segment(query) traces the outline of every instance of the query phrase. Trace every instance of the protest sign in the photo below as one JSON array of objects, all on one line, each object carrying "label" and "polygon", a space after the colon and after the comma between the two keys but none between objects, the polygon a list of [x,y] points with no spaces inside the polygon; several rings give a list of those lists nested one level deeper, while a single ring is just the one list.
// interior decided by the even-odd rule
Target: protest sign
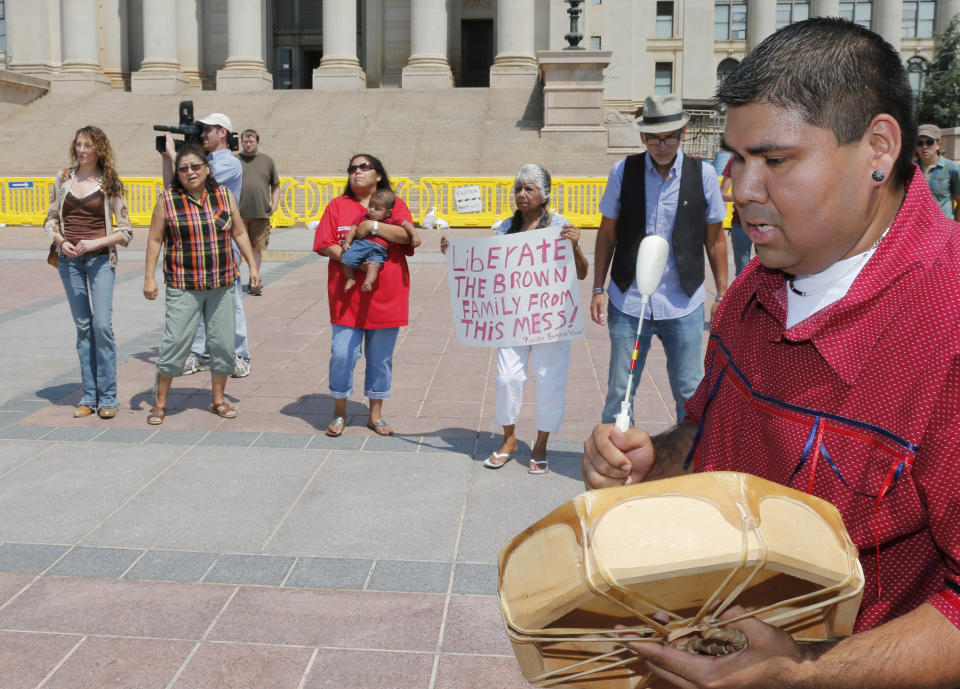
[{"label": "protest sign", "polygon": [[572,244],[568,239],[560,237],[561,227],[555,227],[485,238],[451,238],[446,254],[451,303],[458,339],[462,344],[476,346],[517,346],[584,337],[584,322],[579,296]]}]

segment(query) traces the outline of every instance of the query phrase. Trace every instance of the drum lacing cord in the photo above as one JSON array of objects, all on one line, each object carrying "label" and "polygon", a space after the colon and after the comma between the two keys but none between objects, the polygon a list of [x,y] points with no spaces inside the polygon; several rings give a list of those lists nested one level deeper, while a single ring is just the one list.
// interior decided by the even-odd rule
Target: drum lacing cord
[{"label": "drum lacing cord", "polygon": [[[772,625],[832,606],[856,595],[855,587],[845,595],[836,594],[849,586],[855,577],[856,567],[851,567],[847,579],[840,583],[768,605],[725,620],[716,619],[736,601],[766,563],[769,551],[756,519],[739,499],[735,504],[740,512],[741,549],[739,562],[716,588],[693,617],[684,619],[650,600],[618,585],[603,563],[591,557],[589,539],[583,539],[584,582],[596,596],[604,598],[638,618],[648,626],[617,629],[589,629],[561,628],[549,630],[526,630],[515,625],[507,613],[507,634],[514,641],[556,643],[565,641],[582,642],[623,642],[622,633],[632,633],[646,635],[630,641],[669,643],[683,636],[718,630],[738,621],[812,600],[810,604],[798,609],[788,609],[763,620]],[[545,672],[528,680],[532,683],[547,687],[615,669],[638,661],[639,657],[622,645],[607,652]],[[672,628],[639,611],[640,605],[664,614],[683,625]],[[756,538],[761,553],[755,566],[747,566],[750,533]],[[718,604],[714,605],[731,582],[747,567],[751,570]],[[615,591],[619,596],[612,595],[598,585],[597,574],[609,590]],[[567,673],[592,663],[597,666],[571,674]],[[632,653],[628,658],[621,657],[624,652]],[[618,658],[612,662],[602,662],[612,658]],[[826,595],[827,600],[817,600]],[[855,556],[848,552],[848,559]]]}]

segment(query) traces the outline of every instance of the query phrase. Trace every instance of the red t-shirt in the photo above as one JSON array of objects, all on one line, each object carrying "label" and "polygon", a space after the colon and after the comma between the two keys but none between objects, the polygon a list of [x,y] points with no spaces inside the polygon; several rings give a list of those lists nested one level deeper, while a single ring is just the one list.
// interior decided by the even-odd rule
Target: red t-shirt
[{"label": "red t-shirt", "polygon": [[[328,264],[328,298],[332,324],[367,329],[380,329],[406,326],[408,322],[410,275],[405,257],[414,253],[413,247],[408,244],[401,245],[390,243],[385,261],[372,290],[368,292],[357,289],[344,293],[345,278],[340,261],[329,259]],[[344,194],[332,200],[325,210],[316,231],[313,248],[314,252],[326,247],[341,244],[360,213],[365,217],[366,209],[362,204]],[[392,217],[396,224],[406,221],[413,222],[410,212],[404,201],[398,197],[394,206]]]},{"label": "red t-shirt", "polygon": [[855,629],[862,632],[928,602],[960,628],[960,279],[960,226],[945,218],[916,167],[906,198],[889,231],[843,298],[790,328],[785,327],[787,296],[785,274],[753,261],[727,291],[714,322],[706,359],[706,376],[686,406],[687,421],[702,425],[693,460],[698,471],[729,470],[750,473],[824,498],[837,507],[859,552],[866,583]]}]

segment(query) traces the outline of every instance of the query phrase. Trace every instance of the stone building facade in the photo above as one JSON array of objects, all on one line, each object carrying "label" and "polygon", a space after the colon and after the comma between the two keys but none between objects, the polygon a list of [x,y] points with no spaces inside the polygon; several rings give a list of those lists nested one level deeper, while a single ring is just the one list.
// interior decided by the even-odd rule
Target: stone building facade
[{"label": "stone building facade", "polygon": [[[461,87],[532,87],[538,79],[538,53],[563,50],[567,44],[563,36],[571,29],[565,0],[0,0],[6,65],[12,71],[50,79],[55,90],[125,89],[138,93],[171,94],[199,89],[239,92],[279,89],[341,90],[371,88],[447,89]],[[603,104],[608,111],[631,112],[652,92],[677,91],[688,103],[708,102],[718,82],[756,44],[781,25],[810,16],[846,16],[877,31],[900,50],[918,87],[933,50],[933,33],[941,31],[960,10],[960,0],[669,0],[582,0],[580,26],[583,49],[611,53],[603,78]]]}]

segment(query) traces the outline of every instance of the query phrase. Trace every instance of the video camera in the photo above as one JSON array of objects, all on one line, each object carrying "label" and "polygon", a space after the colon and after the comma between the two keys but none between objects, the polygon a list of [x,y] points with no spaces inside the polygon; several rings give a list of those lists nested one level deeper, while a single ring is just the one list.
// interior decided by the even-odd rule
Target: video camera
[{"label": "video camera", "polygon": [[[182,135],[183,139],[174,139],[175,149],[179,150],[184,143],[192,143],[202,146],[201,136],[203,125],[195,120],[193,102],[188,100],[180,102],[178,110],[179,116],[179,124],[170,126],[164,125],[152,125],[155,131],[167,132]],[[237,132],[228,132],[227,143],[230,150],[235,151],[239,150],[239,138]],[[156,149],[158,153],[164,153],[166,149],[166,143],[165,136],[161,135],[156,137]]]}]

